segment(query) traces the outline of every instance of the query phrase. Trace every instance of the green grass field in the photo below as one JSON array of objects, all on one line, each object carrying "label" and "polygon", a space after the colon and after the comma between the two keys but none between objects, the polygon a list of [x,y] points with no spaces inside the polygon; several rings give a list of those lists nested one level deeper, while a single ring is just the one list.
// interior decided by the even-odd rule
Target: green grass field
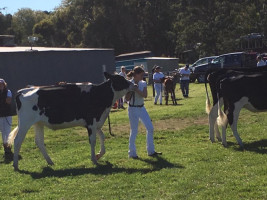
[{"label": "green grass field", "polygon": [[[251,113],[242,109],[239,124],[239,132],[245,146],[245,151],[240,150],[231,131],[227,129],[228,148],[224,148],[219,142],[213,143],[209,141],[207,116],[205,112],[205,93],[203,84],[190,84],[190,98],[186,99],[181,98],[181,92],[176,89],[179,105],[159,106],[153,105],[151,88],[149,86],[149,96],[145,103],[155,128],[155,146],[157,151],[162,151],[163,155],[156,158],[148,157],[146,153],[145,140],[145,130],[142,124],[136,142],[139,160],[128,159],[128,152],[129,123],[127,110],[112,111],[111,116],[112,131],[115,137],[109,136],[107,122],[103,127],[106,137],[105,141],[106,153],[99,161],[99,166],[94,166],[90,160],[90,149],[86,129],[80,128],[75,128],[56,131],[45,129],[45,142],[48,153],[56,165],[48,166],[34,142],[33,128],[27,134],[20,153],[22,158],[19,162],[20,172],[13,171],[12,163],[5,163],[2,157],[4,148],[0,147],[0,199],[118,199],[232,199],[267,199],[267,113]],[[13,127],[17,122],[17,118],[13,117]]]}]

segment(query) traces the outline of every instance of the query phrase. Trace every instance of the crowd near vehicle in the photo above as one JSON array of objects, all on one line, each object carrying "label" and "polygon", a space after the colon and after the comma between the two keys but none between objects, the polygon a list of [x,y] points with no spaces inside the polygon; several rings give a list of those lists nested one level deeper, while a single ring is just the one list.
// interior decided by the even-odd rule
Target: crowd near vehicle
[{"label": "crowd near vehicle", "polygon": [[233,53],[230,53],[221,55],[217,57],[216,57],[210,62],[192,67],[192,69],[190,79],[193,83],[196,79],[199,83],[203,83],[205,80],[205,74],[209,69],[230,68],[239,68],[256,67],[257,65],[256,56],[257,58],[257,53],[255,52],[251,53],[241,52],[237,52]]}]

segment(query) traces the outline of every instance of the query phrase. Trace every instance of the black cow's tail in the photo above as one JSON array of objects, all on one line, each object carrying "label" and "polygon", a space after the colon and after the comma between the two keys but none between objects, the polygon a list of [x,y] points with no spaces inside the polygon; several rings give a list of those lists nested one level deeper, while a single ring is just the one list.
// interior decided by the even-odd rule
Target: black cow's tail
[{"label": "black cow's tail", "polygon": [[205,82],[206,96],[206,113],[209,114],[210,112],[212,107],[211,104],[209,96],[207,87],[208,77],[210,73],[210,71],[208,71],[205,75]]}]

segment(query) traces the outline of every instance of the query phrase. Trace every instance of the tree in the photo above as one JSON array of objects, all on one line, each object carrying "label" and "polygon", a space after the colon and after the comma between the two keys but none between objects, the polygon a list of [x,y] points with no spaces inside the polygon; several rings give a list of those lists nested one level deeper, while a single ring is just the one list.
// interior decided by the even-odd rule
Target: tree
[{"label": "tree", "polygon": [[44,12],[36,11],[30,10],[32,9],[24,8],[26,9],[21,9],[16,13],[13,15],[12,22],[12,28],[14,31],[15,35],[16,43],[20,45],[29,45],[27,37],[33,34],[33,29],[34,25],[43,19],[47,17],[47,14]]}]

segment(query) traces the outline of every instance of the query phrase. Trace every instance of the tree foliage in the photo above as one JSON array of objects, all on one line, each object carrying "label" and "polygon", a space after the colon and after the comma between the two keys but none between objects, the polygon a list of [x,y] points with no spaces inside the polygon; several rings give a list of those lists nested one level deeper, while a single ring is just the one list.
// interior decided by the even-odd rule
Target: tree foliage
[{"label": "tree foliage", "polygon": [[145,50],[151,50],[156,56],[179,56],[180,53],[186,50],[195,49],[200,56],[216,55],[237,50],[238,44],[237,40],[240,36],[255,32],[263,34],[267,34],[267,5],[265,0],[259,0],[255,1],[247,0],[238,0],[234,1],[224,0],[177,0],[130,0],[126,1],[122,0],[62,0],[61,5],[52,13],[39,12],[28,9],[22,9],[13,15],[4,16],[0,14],[0,34],[12,33],[16,34],[17,44],[22,45],[27,43],[27,35],[37,34],[41,39],[41,44],[47,46],[76,47],[114,48],[116,54]]}]

